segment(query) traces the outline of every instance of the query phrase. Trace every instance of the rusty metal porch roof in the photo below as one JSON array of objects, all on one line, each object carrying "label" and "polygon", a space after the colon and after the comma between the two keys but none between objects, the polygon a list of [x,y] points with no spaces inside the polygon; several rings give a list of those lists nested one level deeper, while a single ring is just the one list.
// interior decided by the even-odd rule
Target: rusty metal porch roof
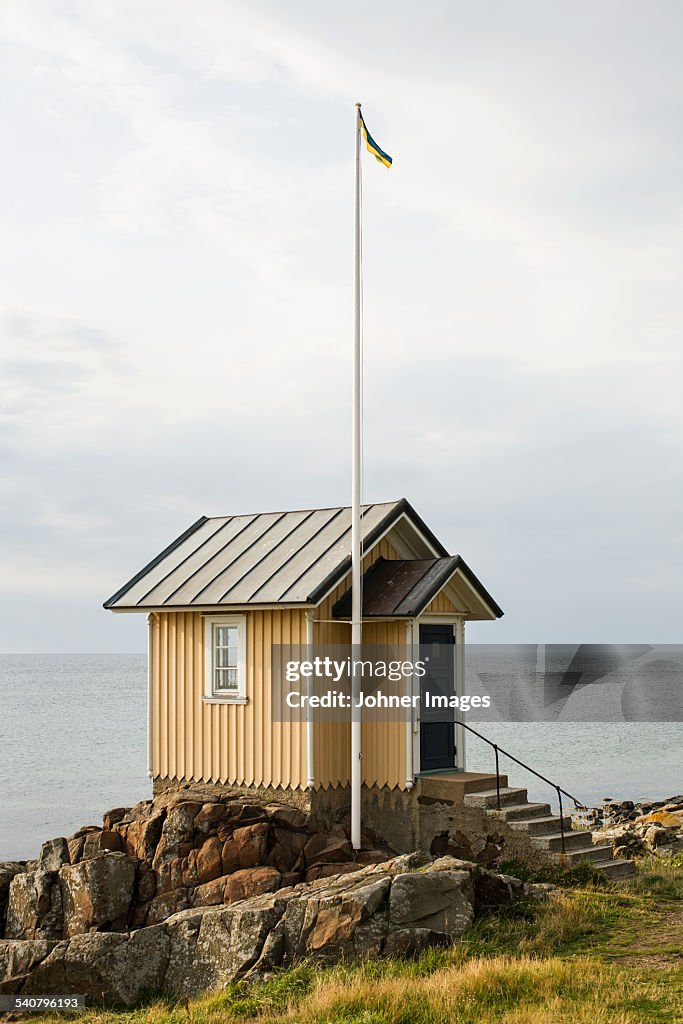
[{"label": "rusty metal porch roof", "polygon": [[[501,610],[460,556],[449,556],[433,559],[417,559],[389,560],[379,557],[363,574],[363,618],[413,618],[419,616],[434,598],[457,572],[462,573],[471,585],[481,594],[497,616],[502,614]],[[349,588],[333,606],[332,613],[335,618],[348,619],[351,613],[351,588]]]}]

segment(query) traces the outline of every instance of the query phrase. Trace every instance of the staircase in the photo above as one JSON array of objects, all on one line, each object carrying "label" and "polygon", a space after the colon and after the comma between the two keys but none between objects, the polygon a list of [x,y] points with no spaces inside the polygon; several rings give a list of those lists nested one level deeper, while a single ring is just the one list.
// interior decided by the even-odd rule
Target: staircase
[{"label": "staircase", "polygon": [[509,827],[526,835],[532,845],[543,851],[544,859],[556,862],[568,867],[574,866],[583,861],[590,861],[592,866],[614,880],[631,877],[635,872],[632,860],[612,860],[613,844],[608,842],[593,844],[593,833],[585,831],[572,831],[570,817],[563,816],[565,853],[562,852],[562,835],[559,815],[552,814],[548,803],[532,803],[527,800],[527,789],[512,788],[506,785],[500,788],[500,810],[498,805],[496,788],[464,793],[463,800],[465,805],[482,809],[492,818],[505,821]]}]

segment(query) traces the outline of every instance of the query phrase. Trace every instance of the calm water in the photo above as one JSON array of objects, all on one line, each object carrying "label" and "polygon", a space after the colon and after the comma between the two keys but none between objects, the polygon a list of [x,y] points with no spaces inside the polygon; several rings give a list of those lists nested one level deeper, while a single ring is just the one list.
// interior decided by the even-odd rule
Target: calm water
[{"label": "calm water", "polygon": [[[151,795],[146,773],[146,655],[1,655],[0,660],[0,860],[34,857],[45,838],[70,834],[83,824],[100,823],[103,812],[112,806],[130,804]],[[663,722],[605,724],[573,723],[492,723],[475,727],[589,804],[604,798],[666,797],[683,791],[683,724]],[[468,738],[468,767],[472,770],[492,770],[491,750],[473,737]],[[528,786],[531,798],[549,800],[548,790],[520,769],[510,765],[510,782]]]}]

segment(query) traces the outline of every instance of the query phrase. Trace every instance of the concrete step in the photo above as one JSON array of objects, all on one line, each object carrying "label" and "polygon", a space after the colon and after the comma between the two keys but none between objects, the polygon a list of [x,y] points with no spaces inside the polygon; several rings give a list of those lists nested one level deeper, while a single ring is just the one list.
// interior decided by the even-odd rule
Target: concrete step
[{"label": "concrete step", "polygon": [[[562,835],[560,831],[554,832],[537,836],[529,836],[532,843],[549,852],[562,852]],[[565,830],[564,837],[565,850],[567,851],[585,848],[590,848],[590,833]]]},{"label": "concrete step", "polygon": [[571,848],[567,847],[566,852],[563,858],[566,862],[576,865],[582,861],[589,861],[593,862],[611,860],[613,848],[611,845],[586,845],[583,847]]},{"label": "concrete step", "polygon": [[622,880],[635,876],[635,867],[633,862],[629,860],[615,859],[617,860],[602,861],[594,862],[593,866],[603,872],[612,880]]},{"label": "concrete step", "polygon": [[[533,836],[557,833],[560,828],[560,816],[549,815],[526,819],[515,819],[509,822],[510,826],[518,831],[526,832],[528,835]],[[571,831],[571,819],[564,816],[563,821],[565,830],[565,834]]]},{"label": "concrete step", "polygon": [[491,812],[492,815],[506,821],[511,823],[521,819],[528,820],[549,815],[551,810],[549,804],[522,802],[524,803],[514,804],[503,806],[499,811],[496,806]]},{"label": "concrete step", "polygon": [[[465,796],[464,801],[466,805],[488,809],[497,809],[497,791],[495,789],[474,793],[469,793]],[[513,804],[518,805],[526,802],[527,794],[527,790],[502,786],[500,790],[500,796],[501,806]]]}]

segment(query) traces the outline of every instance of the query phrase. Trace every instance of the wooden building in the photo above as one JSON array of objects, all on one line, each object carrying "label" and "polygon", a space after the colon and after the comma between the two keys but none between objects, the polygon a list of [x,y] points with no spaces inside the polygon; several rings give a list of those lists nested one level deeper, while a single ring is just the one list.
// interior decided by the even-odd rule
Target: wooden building
[{"label": "wooden building", "polygon": [[[116,613],[145,612],[149,620],[149,772],[157,788],[189,782],[220,784],[289,797],[345,791],[349,784],[350,724],[274,719],[271,704],[271,649],[278,644],[317,645],[350,643],[350,509],[344,507],[200,519],[104,603]],[[450,554],[405,499],[366,506],[363,511],[363,643],[380,644],[455,643],[453,691],[463,691],[465,622],[496,619],[503,613],[461,557]],[[362,736],[362,778],[365,786],[408,791],[421,773],[464,767],[464,731],[455,724],[422,722],[417,711],[405,721],[364,722]]]}]

